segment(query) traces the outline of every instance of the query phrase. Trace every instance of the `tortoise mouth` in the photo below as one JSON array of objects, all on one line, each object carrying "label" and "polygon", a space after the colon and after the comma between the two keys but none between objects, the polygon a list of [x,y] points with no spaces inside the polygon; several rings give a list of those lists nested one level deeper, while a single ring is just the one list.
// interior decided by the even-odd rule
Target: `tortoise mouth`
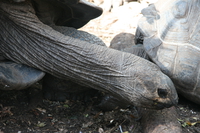
[{"label": "tortoise mouth", "polygon": [[[154,100],[146,99],[149,101],[144,102],[146,103],[142,105],[139,107],[146,108],[148,107],[150,109],[156,109],[160,110],[165,108],[169,108],[173,106],[176,106],[178,103],[178,97],[174,97],[176,98],[154,98]],[[150,104],[148,103],[150,100],[151,102]]]},{"label": "tortoise mouth", "polygon": [[153,106],[156,106],[157,109],[160,109],[169,108],[173,106],[176,106],[178,103],[178,99],[174,99],[176,100],[169,100],[171,101],[166,103],[157,101],[158,100],[153,101]]}]

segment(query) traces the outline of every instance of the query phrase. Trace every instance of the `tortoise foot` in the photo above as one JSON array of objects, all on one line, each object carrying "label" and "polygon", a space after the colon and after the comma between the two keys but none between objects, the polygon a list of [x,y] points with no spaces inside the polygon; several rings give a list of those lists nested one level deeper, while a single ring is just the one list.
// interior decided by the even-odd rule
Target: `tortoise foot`
[{"label": "tortoise foot", "polygon": [[10,61],[2,61],[4,62],[0,62],[0,89],[3,90],[19,90],[27,88],[41,79],[42,79],[45,74],[45,73],[36,69],[22,64],[18,64]]},{"label": "tortoise foot", "polygon": [[113,97],[114,96],[108,94],[104,94],[101,98],[100,102],[99,103],[96,107],[104,111],[109,111],[121,108],[126,108],[130,106],[126,103],[124,101],[123,103],[120,99]]},{"label": "tortoise foot", "polygon": [[98,96],[98,91],[92,89],[84,92],[69,92],[66,90],[67,91],[53,90],[45,90],[47,89],[43,90],[43,94],[44,98],[52,101],[56,101],[63,102],[67,100],[78,101],[88,102],[92,100],[97,94]]},{"label": "tortoise foot", "polygon": [[57,78],[49,74],[46,74],[43,80],[43,92],[44,98],[50,100],[54,101],[58,101],[63,102],[67,100],[80,101],[88,102],[89,101],[94,97],[100,94],[98,90],[96,90],[86,87],[80,85],[75,83],[70,80],[65,80]]},{"label": "tortoise foot", "polygon": [[115,110],[113,109],[121,108],[125,108],[129,106],[118,99],[108,94],[106,94],[97,90],[82,86],[73,82],[70,80],[65,80],[57,78],[47,73],[43,79],[43,92],[44,98],[53,101],[58,101],[63,102],[67,100],[80,101],[85,102],[85,103],[93,101],[96,105],[96,107],[104,111]]}]

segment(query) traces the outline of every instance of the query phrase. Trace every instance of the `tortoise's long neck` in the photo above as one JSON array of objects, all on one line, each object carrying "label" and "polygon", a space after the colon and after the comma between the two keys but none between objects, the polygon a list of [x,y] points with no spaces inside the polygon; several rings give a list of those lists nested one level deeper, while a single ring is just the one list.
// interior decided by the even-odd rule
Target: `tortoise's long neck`
[{"label": "tortoise's long neck", "polygon": [[[139,105],[144,102],[146,107],[151,105],[148,103],[152,101],[147,98],[142,98],[146,96],[150,97],[151,99],[157,96],[156,91],[148,92],[149,87],[145,87],[143,83],[139,82],[146,77],[150,79],[155,76],[155,77],[162,78],[162,74],[159,70],[157,66],[143,59],[132,54],[122,52],[93,44],[66,36],[56,31],[39,21],[30,3],[23,3],[16,5],[14,5],[6,0],[0,0],[0,52],[5,57],[16,62],[25,64],[51,74],[57,77],[64,79],[69,78],[76,82],[99,90],[106,91],[135,105]],[[148,93],[148,95],[144,95],[144,91]],[[168,98],[165,102],[169,102]],[[157,88],[155,87],[151,89]]]}]

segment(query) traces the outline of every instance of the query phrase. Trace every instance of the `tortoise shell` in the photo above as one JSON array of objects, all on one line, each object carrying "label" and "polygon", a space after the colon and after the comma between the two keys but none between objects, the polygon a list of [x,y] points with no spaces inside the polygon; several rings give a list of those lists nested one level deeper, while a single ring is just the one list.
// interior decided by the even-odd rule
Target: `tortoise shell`
[{"label": "tortoise shell", "polygon": [[[53,23],[58,26],[65,26],[70,27],[77,28],[77,29],[83,26],[91,20],[101,15],[103,11],[101,7],[95,6],[95,5],[84,0],[33,0],[32,2],[36,12],[36,14],[40,19],[40,15],[41,16],[43,23],[48,24],[49,22],[49,18],[46,16],[51,16],[52,18]],[[45,21],[44,17],[47,17],[47,20]],[[48,15],[48,13],[50,14],[52,15]],[[42,14],[40,13],[41,11],[42,13]]]},{"label": "tortoise shell", "polygon": [[200,104],[200,41],[200,21],[199,19],[200,15],[196,13],[200,12],[200,1],[196,0],[159,0],[157,3],[153,4],[146,8],[142,10],[143,16],[138,23],[138,27],[136,32],[136,36],[137,40],[143,39],[143,45],[145,50],[148,54],[152,61],[158,65],[162,71],[172,79],[179,93],[180,93],[187,98],[199,104]]}]

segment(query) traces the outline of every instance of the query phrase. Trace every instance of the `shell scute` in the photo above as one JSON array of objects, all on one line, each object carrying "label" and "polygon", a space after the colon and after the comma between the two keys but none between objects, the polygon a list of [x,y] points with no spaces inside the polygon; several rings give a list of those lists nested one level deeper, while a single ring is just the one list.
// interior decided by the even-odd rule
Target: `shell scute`
[{"label": "shell scute", "polygon": [[144,39],[143,44],[145,50],[151,59],[159,66],[162,71],[172,79],[179,92],[189,99],[190,95],[195,97],[193,101],[200,104],[200,15],[197,13],[200,12],[200,0],[160,0],[152,6],[153,8],[148,7],[146,10],[156,11],[156,13],[152,13],[157,16],[149,15],[145,12],[144,17],[139,21],[137,33],[143,34]]},{"label": "shell scute", "polygon": [[[197,84],[198,84],[200,80],[199,79],[200,59],[198,55],[199,53],[200,52],[196,50],[189,46],[188,47],[184,46],[181,47],[180,46],[177,52],[176,61],[177,62],[175,68],[174,73],[172,77],[174,79],[177,81],[178,81],[179,87],[181,87],[181,91],[189,91],[196,90],[197,88]],[[198,96],[200,94],[199,92]]]},{"label": "shell scute", "polygon": [[193,28],[193,32],[191,34],[191,38],[188,43],[193,44],[191,45],[198,47],[196,48],[200,48],[200,23],[197,23],[194,29]]},{"label": "shell scute", "polygon": [[158,58],[154,59],[154,63],[155,61],[157,65],[158,64],[163,72],[171,76],[173,75],[174,67],[175,59],[177,51],[177,46],[173,45],[163,45],[161,46],[160,46],[158,51],[157,53],[157,57]]}]

